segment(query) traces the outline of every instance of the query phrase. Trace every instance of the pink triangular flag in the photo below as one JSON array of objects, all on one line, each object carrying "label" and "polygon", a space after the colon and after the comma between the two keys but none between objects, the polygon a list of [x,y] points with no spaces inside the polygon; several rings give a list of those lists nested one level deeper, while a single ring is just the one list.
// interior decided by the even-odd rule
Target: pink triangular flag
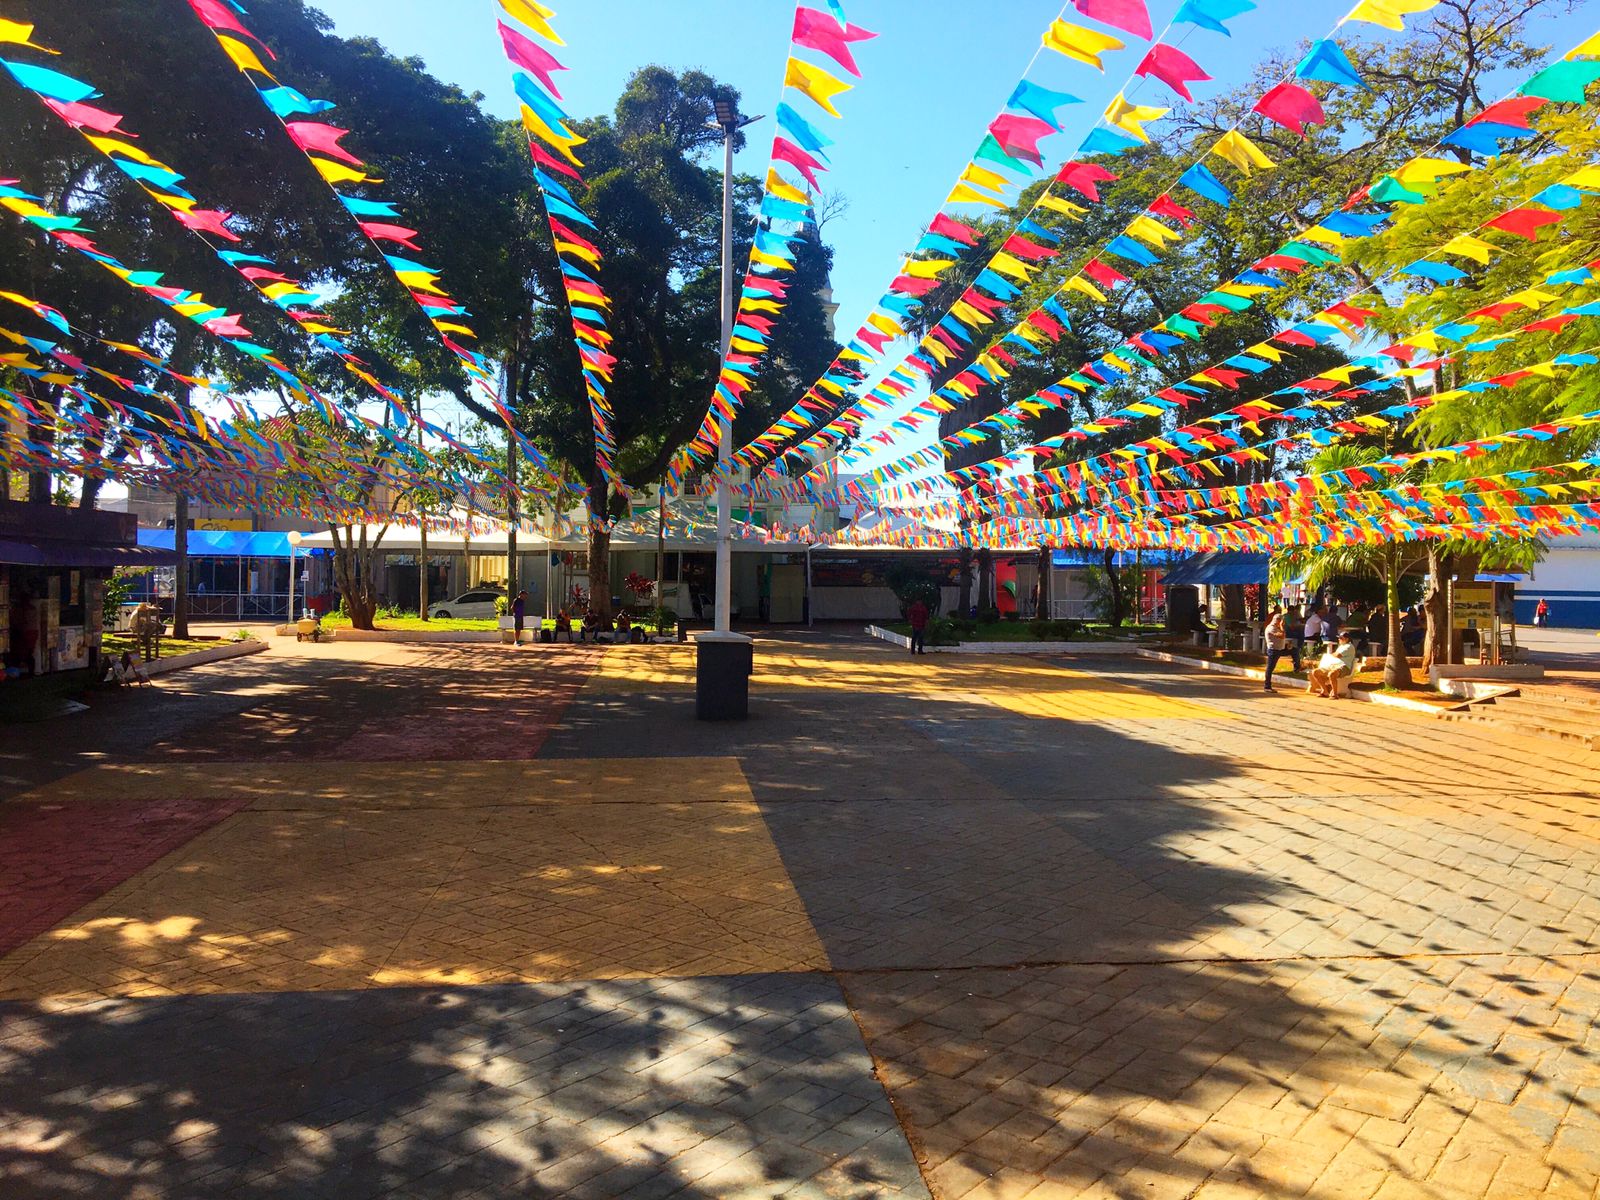
[{"label": "pink triangular flag", "polygon": [[1152,26],[1144,0],[1073,0],[1073,6],[1083,15],[1148,40],[1153,36]]},{"label": "pink triangular flag", "polygon": [[564,99],[551,78],[551,72],[568,69],[536,43],[502,21],[498,25],[506,55],[514,63],[538,77],[548,91],[557,99]]},{"label": "pink triangular flag", "polygon": [[802,7],[797,9],[792,39],[795,44],[820,51],[831,58],[852,75],[861,76],[849,47],[849,43],[874,38],[877,34],[849,23],[841,24],[835,17],[817,10]]},{"label": "pink triangular flag", "polygon": [[1304,137],[1307,126],[1324,124],[1326,120],[1322,105],[1315,95],[1300,85],[1285,81],[1272,88],[1262,96],[1252,110]]},{"label": "pink triangular flag", "polygon": [[1147,54],[1134,73],[1141,76],[1153,76],[1166,84],[1185,100],[1193,102],[1193,97],[1187,86],[1188,82],[1205,81],[1212,79],[1192,58],[1180,51],[1164,44],[1156,44]]},{"label": "pink triangular flag", "polygon": [[989,129],[1005,153],[1012,157],[1028,160],[1042,166],[1043,158],[1037,144],[1041,138],[1057,131],[1055,127],[1037,117],[1003,114],[990,123]]}]

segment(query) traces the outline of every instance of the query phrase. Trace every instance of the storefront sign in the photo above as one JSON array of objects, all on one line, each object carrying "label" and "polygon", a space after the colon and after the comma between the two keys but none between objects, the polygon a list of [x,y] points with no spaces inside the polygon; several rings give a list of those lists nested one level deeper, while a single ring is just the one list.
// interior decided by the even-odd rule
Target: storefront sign
[{"label": "storefront sign", "polygon": [[1474,629],[1489,629],[1494,617],[1494,589],[1492,584],[1484,585],[1456,585],[1453,602],[1453,628],[1459,630]]}]

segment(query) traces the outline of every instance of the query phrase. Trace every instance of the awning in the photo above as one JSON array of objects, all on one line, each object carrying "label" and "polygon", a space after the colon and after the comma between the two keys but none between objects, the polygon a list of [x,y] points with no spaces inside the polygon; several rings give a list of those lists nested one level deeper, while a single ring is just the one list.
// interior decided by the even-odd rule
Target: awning
[{"label": "awning", "polygon": [[[291,555],[288,533],[239,531],[189,530],[186,540],[187,553],[191,556],[250,558],[287,558]],[[139,545],[175,551],[175,530],[140,529],[138,535]]]},{"label": "awning", "polygon": [[44,539],[28,542],[0,537],[0,562],[11,564],[56,567],[168,566],[176,563],[176,555],[171,551],[147,546],[112,543],[56,541]]},{"label": "awning", "polygon": [[1162,582],[1164,586],[1193,585],[1264,584],[1268,582],[1270,556],[1264,553],[1229,551],[1209,551],[1200,553],[1179,563],[1166,572]]}]

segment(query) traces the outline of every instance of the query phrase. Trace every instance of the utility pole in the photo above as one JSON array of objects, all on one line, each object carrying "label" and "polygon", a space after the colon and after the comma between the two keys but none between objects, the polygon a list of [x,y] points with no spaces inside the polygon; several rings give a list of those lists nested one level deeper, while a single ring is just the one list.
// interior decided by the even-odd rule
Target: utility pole
[{"label": "utility pole", "polygon": [[[748,681],[753,669],[753,644],[749,638],[731,632],[731,481],[733,446],[733,413],[721,417],[717,462],[717,530],[714,628],[710,633],[697,635],[697,718],[702,719],[744,719],[748,714]],[[732,178],[734,141],[740,130],[760,117],[741,118],[730,101],[716,99],[712,124],[722,130],[724,146],[721,306],[721,359],[725,359],[730,348],[734,321],[732,241]]]},{"label": "utility pole", "polygon": [[506,465],[508,486],[507,497],[507,598],[514,598],[517,588],[517,525],[518,515],[517,492],[518,468],[518,447],[514,430],[507,428],[507,461]]},{"label": "utility pole", "polygon": [[189,596],[187,533],[189,524],[187,495],[180,491],[175,493],[174,520],[174,547],[176,555],[174,574],[174,604],[172,636],[178,638],[188,638]]},{"label": "utility pole", "polygon": [[[420,547],[419,552],[419,618],[424,621],[429,620],[429,564],[427,538],[426,510],[424,506],[420,511],[419,532]],[[416,403],[416,434],[419,460],[424,460],[421,402],[419,393]]]}]

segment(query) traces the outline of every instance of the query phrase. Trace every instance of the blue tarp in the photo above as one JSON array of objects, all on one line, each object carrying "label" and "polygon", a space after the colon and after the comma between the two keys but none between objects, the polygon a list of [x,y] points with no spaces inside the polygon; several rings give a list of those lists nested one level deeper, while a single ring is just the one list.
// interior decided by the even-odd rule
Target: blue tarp
[{"label": "blue tarp", "polygon": [[1213,551],[1198,554],[1179,563],[1167,572],[1162,581],[1164,585],[1188,585],[1265,584],[1268,580],[1270,556],[1264,553]]},{"label": "blue tarp", "polygon": [[[234,531],[190,530],[186,540],[188,555],[246,558],[289,558],[290,546],[287,533]],[[175,549],[175,530],[140,529],[138,533],[138,544],[169,550]]]},{"label": "blue tarp", "polygon": [[[1103,567],[1103,552],[1097,549],[1079,547],[1052,550],[1052,566],[1058,568],[1086,567]],[[1114,560],[1118,567],[1130,567],[1141,561],[1146,569],[1165,567],[1172,559],[1172,552],[1164,549],[1147,549],[1140,555],[1132,550],[1115,551]]]}]

